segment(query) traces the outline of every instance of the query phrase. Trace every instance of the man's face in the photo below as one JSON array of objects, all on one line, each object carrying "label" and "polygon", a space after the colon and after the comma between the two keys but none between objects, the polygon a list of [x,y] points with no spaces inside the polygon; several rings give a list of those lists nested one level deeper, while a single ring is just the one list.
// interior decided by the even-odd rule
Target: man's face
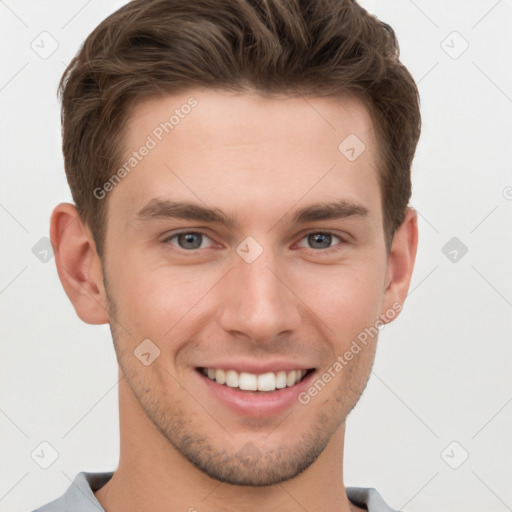
[{"label": "man's face", "polygon": [[[127,159],[151,138],[156,143],[109,195],[104,267],[116,352],[133,405],[132,414],[146,415],[175,449],[211,477],[236,484],[259,485],[276,483],[295,476],[315,461],[333,438],[365,387],[374,357],[376,337],[368,341],[352,359],[333,372],[333,366],[363,330],[372,325],[392,306],[385,290],[389,278],[377,169],[376,141],[367,109],[355,99],[275,98],[224,92],[196,92],[143,101],[134,108],[126,137]],[[178,109],[181,115],[168,134],[156,128]],[[307,391],[330,370],[332,379],[313,397]],[[352,133],[366,146],[351,144],[341,152],[337,147]],[[291,370],[309,370],[297,385]],[[250,387],[259,384],[270,391],[242,390],[235,386]],[[191,96],[198,102],[193,108],[181,108]],[[230,386],[210,379],[223,380],[223,374],[223,370]]]}]

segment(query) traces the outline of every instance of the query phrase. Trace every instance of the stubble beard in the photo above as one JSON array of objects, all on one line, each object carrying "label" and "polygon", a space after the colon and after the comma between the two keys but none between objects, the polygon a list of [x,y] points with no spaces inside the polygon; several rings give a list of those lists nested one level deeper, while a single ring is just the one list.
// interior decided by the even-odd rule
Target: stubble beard
[{"label": "stubble beard", "polygon": [[[119,365],[134,396],[147,417],[175,450],[193,465],[214,480],[238,486],[261,487],[275,485],[296,477],[316,461],[338,429],[345,424],[346,417],[357,403],[365,388],[371,371],[373,359],[362,369],[357,370],[356,365],[344,369],[358,378],[350,383],[350,375],[346,380],[351,384],[346,388],[338,387],[331,398],[325,398],[317,409],[314,417],[293,447],[276,445],[270,447],[248,442],[238,449],[231,448],[236,444],[236,433],[222,426],[222,418],[214,418],[201,407],[199,413],[205,416],[201,419],[188,413],[182,403],[167,395],[158,384],[159,380],[151,379],[151,374],[143,375],[149,368],[142,366],[133,353],[133,347],[123,348],[123,332],[116,327],[117,308],[107,290],[108,307],[112,337]],[[265,445],[271,444],[270,440],[274,432],[282,434],[282,430],[288,428],[295,434],[298,425],[292,411],[282,422],[266,439]],[[224,443],[210,433],[220,429],[221,436],[229,439]],[[323,399],[321,392],[311,404]],[[190,401],[196,403],[201,400],[193,400],[188,393]],[[298,403],[295,407],[309,407]]]}]

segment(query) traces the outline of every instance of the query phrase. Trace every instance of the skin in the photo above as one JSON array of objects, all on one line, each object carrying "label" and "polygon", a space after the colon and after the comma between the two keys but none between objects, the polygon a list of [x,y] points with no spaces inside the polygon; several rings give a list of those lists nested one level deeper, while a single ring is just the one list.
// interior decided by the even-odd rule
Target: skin
[{"label": "skin", "polygon": [[[99,259],[89,228],[81,222],[73,205],[60,203],[52,213],[51,234],[59,276],[81,320],[95,324],[110,322],[119,364],[119,391],[121,454],[119,466],[110,482],[95,494],[107,512],[190,510],[335,511],[360,510],[347,499],[343,483],[343,449],[346,418],[365,388],[374,359],[377,336],[372,339],[315,398],[305,405],[297,402],[279,415],[246,417],[227,408],[207,392],[195,368],[237,358],[261,362],[281,358],[323,374],[347,350],[358,334],[381,318],[406,298],[417,248],[417,215],[408,208],[405,220],[395,234],[390,254],[385,249],[381,198],[377,174],[378,154],[372,121],[365,106],[356,98],[289,98],[206,90],[143,100],[133,108],[126,137],[127,156],[141,146],[157,125],[193,96],[199,103],[108,195],[107,237],[103,262]],[[236,219],[236,225],[166,217],[140,218],[136,213],[153,199],[183,201],[221,210]],[[293,212],[308,205],[342,200],[363,207],[367,214],[293,223]],[[349,161],[337,147],[350,134],[356,134],[367,148],[355,161]],[[143,339],[149,339],[160,349],[160,356],[146,367],[133,353]],[[250,264],[237,254],[236,247],[250,235],[264,251]],[[180,248],[178,231],[204,233],[199,249]],[[317,246],[308,234],[333,232],[326,248]],[[248,446],[253,460],[246,462]]]}]

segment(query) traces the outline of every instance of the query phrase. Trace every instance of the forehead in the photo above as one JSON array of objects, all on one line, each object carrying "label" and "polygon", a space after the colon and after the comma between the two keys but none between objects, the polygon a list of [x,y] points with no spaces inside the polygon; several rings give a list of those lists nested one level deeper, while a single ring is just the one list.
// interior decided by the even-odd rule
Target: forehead
[{"label": "forehead", "polygon": [[376,167],[378,159],[373,122],[365,105],[356,98],[347,96],[338,98],[263,96],[259,94],[193,90],[184,93],[146,99],[133,106],[125,135],[126,162],[135,151],[137,161],[117,187],[111,199],[127,216],[152,198],[168,196],[217,205],[220,203],[246,209],[266,201],[285,201],[290,205],[304,197],[314,201],[341,195],[348,199],[365,199],[370,203],[380,202],[375,193],[378,183]]},{"label": "forehead", "polygon": [[174,142],[178,144],[195,145],[199,139],[201,145],[219,147],[219,143],[226,147],[226,142],[236,145],[245,144],[249,146],[256,142],[264,142],[268,144],[293,144],[294,140],[300,141],[306,137],[310,140],[312,149],[322,146],[336,149],[348,131],[363,140],[368,149],[372,150],[375,144],[373,122],[368,110],[361,100],[351,95],[324,98],[305,96],[265,95],[253,92],[238,93],[221,90],[193,90],[188,92],[145,99],[136,103],[130,111],[126,141],[128,149],[138,146],[142,132],[148,134],[158,142]]}]

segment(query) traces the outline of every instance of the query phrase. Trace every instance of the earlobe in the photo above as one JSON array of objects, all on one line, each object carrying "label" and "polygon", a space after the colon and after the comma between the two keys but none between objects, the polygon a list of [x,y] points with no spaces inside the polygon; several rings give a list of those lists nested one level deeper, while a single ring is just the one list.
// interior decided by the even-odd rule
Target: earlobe
[{"label": "earlobe", "polygon": [[393,240],[391,251],[388,260],[388,272],[381,316],[385,324],[395,318],[396,314],[388,315],[386,313],[392,310],[400,312],[408,292],[416,256],[418,241],[417,212],[412,208],[407,207],[405,218],[402,224],[396,231]]},{"label": "earlobe", "polygon": [[60,203],[53,211],[51,219],[50,235],[59,277],[66,293],[73,305],[78,315],[84,322],[92,324],[101,324],[109,322],[106,305],[106,298],[103,283],[102,268],[91,233],[83,223],[74,205],[67,203]]}]

